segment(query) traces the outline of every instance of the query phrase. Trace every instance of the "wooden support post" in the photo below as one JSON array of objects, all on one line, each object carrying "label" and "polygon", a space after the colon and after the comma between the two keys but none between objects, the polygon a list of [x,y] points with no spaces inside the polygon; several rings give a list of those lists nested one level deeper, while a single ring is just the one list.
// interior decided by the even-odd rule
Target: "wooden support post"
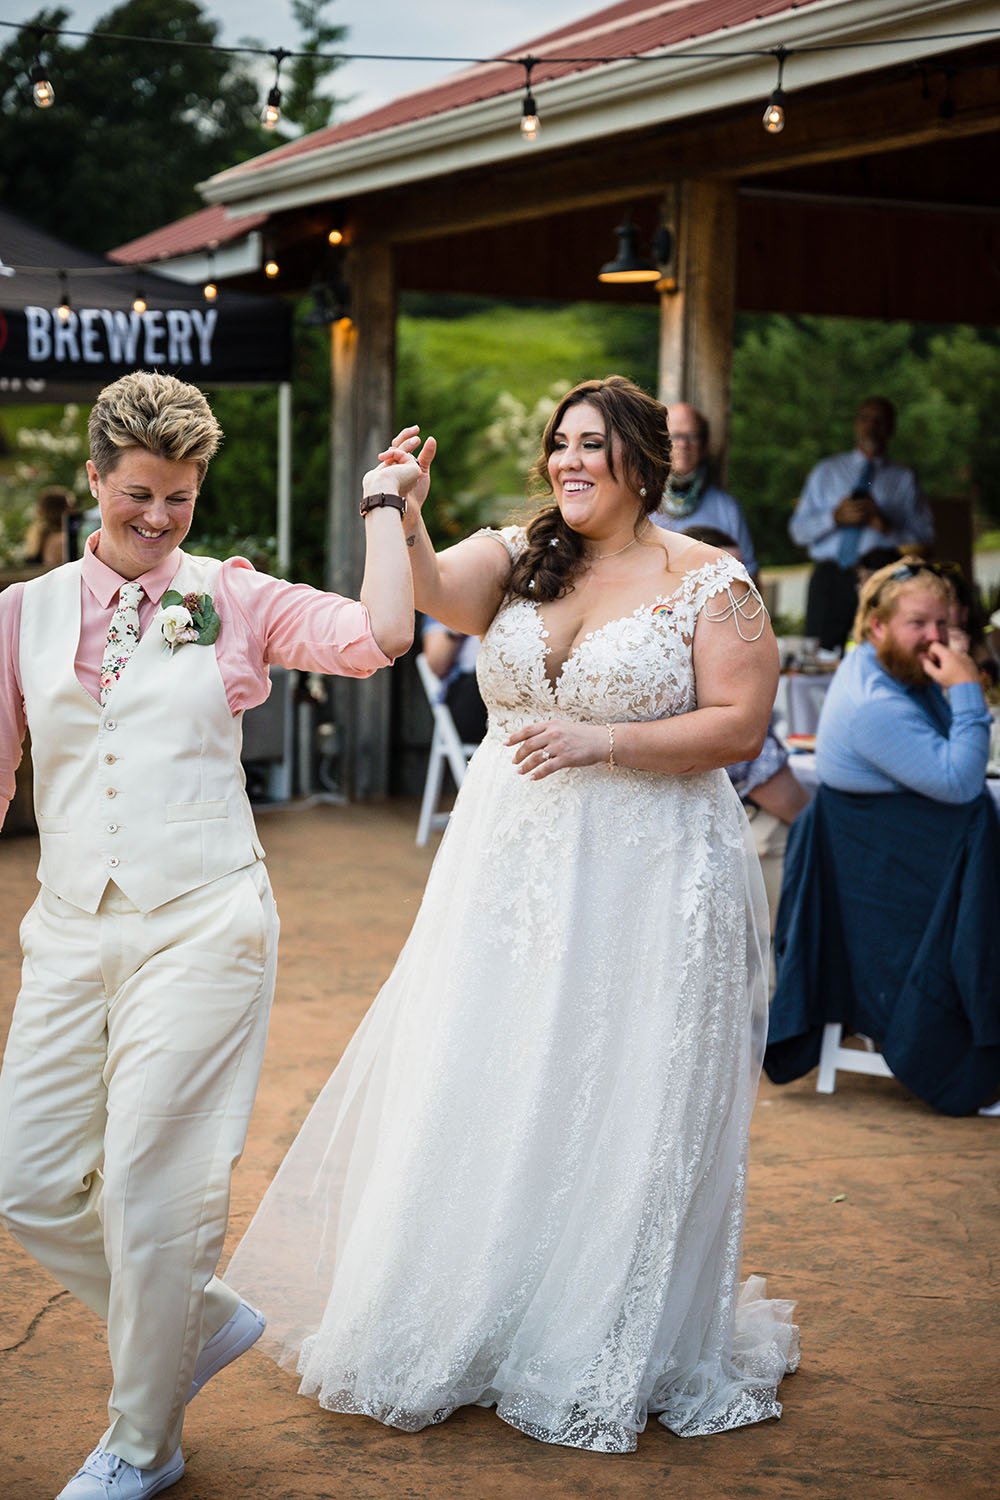
[{"label": "wooden support post", "polygon": [[661,325],[658,393],[664,403],[689,402],[706,415],[710,429],[710,452],[718,474],[723,481],[727,446],[735,307],[737,236],[737,192],[735,184],[727,181],[695,180],[681,182],[676,191],[676,291],[661,290]]},{"label": "wooden support post", "polygon": [[[362,476],[376,462],[376,455],[394,434],[394,390],[396,299],[393,251],[388,244],[364,244],[349,251],[346,270],[352,298],[352,318],[333,325],[331,345],[332,379],[330,496],[328,513],[326,587],[356,599],[363,574],[365,550],[364,524],[358,513]],[[387,795],[389,788],[391,680],[387,671],[382,671],[363,681],[332,678],[334,717],[340,736],[343,790],[352,801]]]}]

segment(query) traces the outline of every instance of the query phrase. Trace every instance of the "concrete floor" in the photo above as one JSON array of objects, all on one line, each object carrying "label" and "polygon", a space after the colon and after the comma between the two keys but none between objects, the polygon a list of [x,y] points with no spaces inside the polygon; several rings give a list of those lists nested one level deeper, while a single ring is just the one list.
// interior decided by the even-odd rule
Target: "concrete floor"
[{"label": "concrete floor", "polygon": [[[218,1378],[192,1408],[184,1437],[188,1474],[170,1493],[180,1500],[560,1500],[564,1497],[654,1500],[997,1500],[1000,1495],[1000,1328],[997,1171],[1000,1121],[938,1117],[893,1081],[845,1077],[835,1097],[816,1096],[812,1079],[781,1089],[763,1084],[754,1120],[745,1270],[767,1274],[771,1295],[797,1299],[803,1346],[802,1369],[782,1386],[783,1420],[713,1438],[678,1440],[653,1423],[631,1457],[595,1455],[536,1444],[481,1410],[462,1411],[440,1427],[409,1436],[361,1418],[333,1416],[295,1394],[295,1379],[252,1352]],[[414,848],[415,805],[400,802],[379,807],[281,811],[260,818],[283,925],[279,991],[262,1086],[245,1156],[235,1178],[231,1244],[245,1224],[310,1103],[387,972],[414,916],[432,853]],[[102,1328],[88,1312],[59,1290],[0,1230],[0,1500],[46,1500],[57,1492],[102,1431],[108,1374]],[[0,1035],[4,1034],[16,984],[18,919],[33,897],[34,841],[0,839]]]}]

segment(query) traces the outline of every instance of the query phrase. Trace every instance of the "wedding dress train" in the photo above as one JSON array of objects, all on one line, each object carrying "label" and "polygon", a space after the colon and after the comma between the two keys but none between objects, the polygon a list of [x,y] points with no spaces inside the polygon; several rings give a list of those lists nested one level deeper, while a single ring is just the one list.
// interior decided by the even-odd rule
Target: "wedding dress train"
[{"label": "wedding dress train", "polygon": [[[460,1404],[492,1404],[504,1420],[540,1440],[615,1453],[633,1449],[650,1412],[681,1436],[716,1432],[780,1414],[775,1387],[798,1356],[790,1303],[766,1300],[760,1277],[738,1289],[748,1128],[766,1027],[767,905],[745,817],[724,770],[674,777],[600,765],[562,771],[537,783],[516,773],[504,740],[514,727],[555,717],[611,722],[656,719],[695,707],[691,644],[699,614],[731,610],[739,564],[725,557],[684,575],[675,589],[587,636],[550,683],[542,619],[530,601],[508,600],[484,637],[477,669],[491,727],[471,763],[410,936],[392,973],[311,1112],[235,1255],[226,1277],[270,1318],[261,1346],[301,1374],[301,1390],[333,1411],[363,1413],[409,1431],[443,1420]],[[511,527],[501,537],[514,550],[524,535]]]}]

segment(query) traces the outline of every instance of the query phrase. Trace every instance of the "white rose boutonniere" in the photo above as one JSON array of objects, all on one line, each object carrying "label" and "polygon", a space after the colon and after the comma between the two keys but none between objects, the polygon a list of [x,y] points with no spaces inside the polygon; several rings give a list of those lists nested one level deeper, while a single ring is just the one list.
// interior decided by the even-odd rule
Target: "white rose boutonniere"
[{"label": "white rose boutonniere", "polygon": [[183,596],[175,590],[170,590],[163,595],[158,619],[165,646],[172,653],[180,644],[195,643],[202,645],[212,645],[217,639],[221,625],[221,620],[215,609],[211,596],[192,592]]}]

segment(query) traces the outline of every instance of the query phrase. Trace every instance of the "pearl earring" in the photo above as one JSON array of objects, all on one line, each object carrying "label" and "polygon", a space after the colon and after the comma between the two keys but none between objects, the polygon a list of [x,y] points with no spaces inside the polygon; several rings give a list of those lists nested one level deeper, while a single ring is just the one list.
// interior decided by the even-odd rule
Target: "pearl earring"
[{"label": "pearl earring", "polygon": [[642,486],[639,492],[640,498],[645,498],[647,494],[646,486]]}]

